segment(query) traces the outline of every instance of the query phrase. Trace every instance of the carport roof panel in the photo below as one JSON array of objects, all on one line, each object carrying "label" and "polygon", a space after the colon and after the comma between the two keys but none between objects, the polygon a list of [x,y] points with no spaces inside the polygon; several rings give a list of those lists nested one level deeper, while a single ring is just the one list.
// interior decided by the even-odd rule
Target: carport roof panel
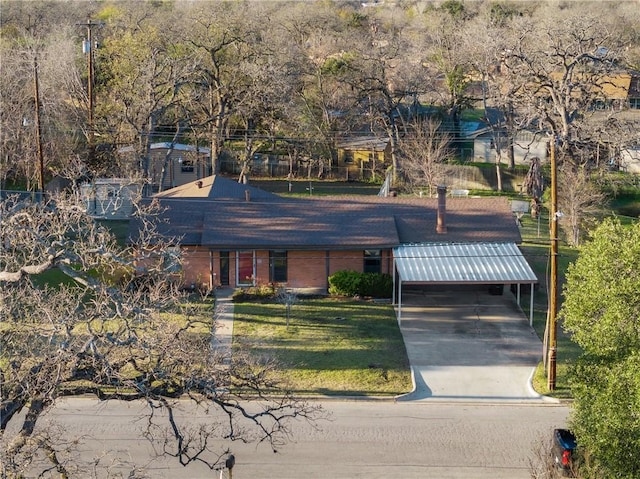
[{"label": "carport roof panel", "polygon": [[394,259],[401,282],[426,283],[465,283],[506,284],[529,283],[537,282],[537,277],[515,243],[465,243],[463,244],[437,244],[403,245],[394,249]]}]

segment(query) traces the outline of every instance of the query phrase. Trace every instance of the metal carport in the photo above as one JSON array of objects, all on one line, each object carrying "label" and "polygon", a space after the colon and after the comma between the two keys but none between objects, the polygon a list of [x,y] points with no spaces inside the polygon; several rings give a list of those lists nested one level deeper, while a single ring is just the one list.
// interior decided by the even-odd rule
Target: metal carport
[{"label": "metal carport", "polygon": [[531,284],[530,324],[533,323],[534,286],[538,279],[515,243],[432,243],[428,244],[406,244],[393,249],[393,302],[398,308],[398,322],[401,322],[402,310],[402,283],[421,284],[518,284],[517,299],[520,303],[520,284]]}]

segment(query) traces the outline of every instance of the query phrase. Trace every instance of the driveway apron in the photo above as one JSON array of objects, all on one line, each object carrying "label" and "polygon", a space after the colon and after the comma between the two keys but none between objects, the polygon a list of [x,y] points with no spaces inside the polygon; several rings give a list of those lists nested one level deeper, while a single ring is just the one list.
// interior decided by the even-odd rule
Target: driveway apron
[{"label": "driveway apron", "polygon": [[533,371],[542,356],[542,343],[508,289],[501,295],[490,295],[486,289],[460,287],[460,289],[442,292],[433,292],[416,290],[403,293],[403,300],[401,328],[415,380],[415,388],[412,393],[402,396],[399,400],[490,401],[536,402],[544,399],[532,389],[530,382]]}]

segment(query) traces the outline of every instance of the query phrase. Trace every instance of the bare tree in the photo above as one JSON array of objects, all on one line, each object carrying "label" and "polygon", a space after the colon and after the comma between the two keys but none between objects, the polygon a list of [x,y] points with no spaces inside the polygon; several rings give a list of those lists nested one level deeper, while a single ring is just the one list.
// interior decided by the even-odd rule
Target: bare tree
[{"label": "bare tree", "polygon": [[314,153],[328,160],[327,165],[330,172],[336,164],[337,158],[336,145],[338,138],[348,136],[353,129],[354,117],[358,116],[357,103],[346,79],[349,73],[349,64],[354,56],[350,51],[352,45],[348,35],[338,35],[337,33],[348,29],[344,18],[336,15],[334,10],[322,3],[298,4],[290,10],[280,12],[281,25],[278,42],[279,50],[289,51],[289,63],[295,66],[302,87],[295,89],[293,97],[286,114],[288,133],[299,141],[289,146],[290,149],[298,149],[309,157]]},{"label": "bare tree", "polygon": [[505,6],[497,6],[499,15],[492,9],[466,22],[461,28],[467,59],[472,71],[471,76],[479,87],[484,115],[483,121],[486,125],[490,134],[495,155],[497,190],[502,191],[502,180],[501,165],[505,163],[513,169],[515,165],[514,148],[515,139],[519,128],[517,115],[513,100],[517,87],[509,74],[501,69],[501,63],[504,52],[508,50],[508,37],[505,33],[505,23],[518,12]]},{"label": "bare tree", "polygon": [[[447,130],[449,130],[453,140],[459,140],[462,134],[461,125],[463,111],[471,107],[473,102],[469,94],[473,70],[472,65],[473,55],[470,55],[470,46],[464,39],[465,22],[470,13],[465,8],[464,2],[452,1],[443,3],[440,8],[425,18],[425,38],[426,62],[436,75],[431,81],[435,83],[438,96],[438,104],[442,107]],[[474,42],[481,43],[475,38]]]},{"label": "bare tree", "polygon": [[285,305],[286,311],[286,325],[288,329],[290,321],[291,314],[291,310],[293,305],[298,302],[298,295],[295,291],[282,288],[277,292],[276,300],[280,303]]},{"label": "bare tree", "polygon": [[528,195],[532,197],[531,204],[531,214],[533,218],[537,218],[540,212],[542,196],[544,191],[544,178],[541,167],[541,162],[539,158],[536,157],[531,159],[531,164],[523,182],[523,188]]},{"label": "bare tree", "polygon": [[401,162],[403,174],[409,184],[414,188],[428,188],[428,196],[432,196],[435,189],[442,182],[446,172],[444,161],[452,156],[452,152],[450,148],[450,138],[448,134],[440,129],[441,124],[433,120],[417,121],[410,130],[408,135],[400,140]]},{"label": "bare tree", "polygon": [[568,243],[573,246],[578,246],[582,237],[593,227],[596,219],[604,214],[606,206],[606,196],[599,189],[597,185],[591,178],[588,168],[573,165],[565,162],[560,168],[558,179],[558,199],[561,206],[558,220],[561,228],[565,234]]},{"label": "bare tree", "polygon": [[[232,441],[263,441],[275,448],[289,439],[289,418],[317,419],[319,410],[281,390],[271,361],[256,362],[240,351],[234,352],[230,365],[227,351],[215,347],[213,310],[201,310],[205,297],[195,298],[180,290],[180,256],[177,238],[163,238],[152,220],[156,205],[139,214],[131,248],[120,245],[105,227],[92,220],[74,202],[58,197],[55,203],[35,204],[6,199],[0,203],[0,296],[2,399],[0,405],[0,453],[6,477],[19,477],[32,472],[32,467],[45,463],[62,477],[85,477],[69,450],[73,444],[61,441],[49,430],[36,427],[47,410],[53,407],[62,394],[91,394],[100,399],[144,400],[148,407],[148,437],[162,443],[161,454],[173,456],[183,465],[198,461],[214,470]],[[186,427],[175,416],[173,398],[186,398],[203,408],[218,408],[227,419],[216,426]],[[270,399],[273,392],[278,392],[278,399]],[[49,273],[45,284],[41,273]]]},{"label": "bare tree", "polygon": [[402,18],[387,18],[385,22],[377,18],[356,17],[357,25],[357,36],[350,36],[354,45],[351,50],[353,54],[352,60],[348,63],[349,73],[343,80],[352,88],[361,109],[369,123],[369,131],[374,133],[383,132],[389,140],[393,182],[398,184],[400,167],[398,153],[398,139],[407,117],[402,110],[402,105],[407,99],[411,100],[415,98],[423,80],[420,58],[408,58],[407,53],[410,44],[403,26]]},{"label": "bare tree", "polygon": [[[532,455],[529,459],[529,471],[531,479],[559,479],[563,476],[562,472],[555,463],[553,453],[553,444],[550,438],[544,437],[535,442]],[[576,472],[574,467],[571,472]]]},{"label": "bare tree", "polygon": [[68,37],[68,29],[61,27],[61,31],[47,32],[46,20],[37,18],[40,23],[29,23],[25,25],[12,25],[0,46],[3,63],[3,74],[0,80],[2,91],[11,93],[2,95],[0,117],[3,133],[0,137],[0,149],[2,156],[0,163],[0,184],[10,178],[25,189],[37,189],[43,172],[43,184],[51,177],[51,169],[61,166],[74,150],[78,139],[74,129],[69,127],[74,117],[73,102],[68,101],[70,91],[67,79],[77,74],[72,47]]},{"label": "bare tree", "polygon": [[189,46],[193,60],[193,70],[191,79],[192,91],[192,123],[200,128],[206,129],[210,138],[212,170],[214,175],[220,172],[220,157],[225,141],[229,138],[230,121],[238,104],[245,99],[245,93],[248,86],[248,79],[240,66],[250,64],[256,57],[255,45],[260,42],[257,15],[248,15],[244,5],[227,2],[218,2],[203,6],[197,4],[187,11],[187,16],[194,21],[183,32],[183,41]]},{"label": "bare tree", "polygon": [[502,68],[517,84],[513,96],[519,107],[520,114],[528,118],[529,122],[536,124],[558,140],[560,151],[568,153],[565,158],[574,161],[580,160],[570,155],[572,148],[584,141],[581,131],[590,115],[596,102],[604,98],[604,92],[619,59],[623,48],[614,32],[613,26],[605,22],[600,14],[580,8],[560,9],[550,6],[536,13],[541,17],[536,23],[527,17],[515,17],[510,28],[514,33],[509,49],[505,50]]},{"label": "bare tree", "polygon": [[[181,57],[175,54],[176,46],[173,42],[168,29],[157,24],[157,17],[153,20],[146,19],[133,27],[123,26],[111,29],[106,37],[98,60],[103,76],[106,80],[100,90],[99,113],[106,123],[105,128],[109,130],[117,143],[133,142],[137,159],[140,161],[139,170],[144,177],[150,176],[150,145],[158,135],[159,126],[171,122],[169,114],[180,101],[180,92],[189,71],[188,64],[189,56]],[[96,172],[102,174],[109,173],[103,168]]]}]

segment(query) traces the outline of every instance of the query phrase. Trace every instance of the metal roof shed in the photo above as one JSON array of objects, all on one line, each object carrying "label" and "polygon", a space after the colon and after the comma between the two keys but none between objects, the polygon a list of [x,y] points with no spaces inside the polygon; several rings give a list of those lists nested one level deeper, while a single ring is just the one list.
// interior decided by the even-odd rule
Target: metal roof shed
[{"label": "metal roof shed", "polygon": [[[398,294],[398,321],[401,322],[402,306],[402,283],[423,284],[501,284],[531,284],[530,325],[533,320],[533,288],[538,279],[515,243],[433,243],[431,244],[406,244],[393,249],[394,273],[393,301],[396,305],[396,290]],[[520,290],[518,286],[518,303],[520,299]],[[396,280],[399,284],[396,289]]]}]

